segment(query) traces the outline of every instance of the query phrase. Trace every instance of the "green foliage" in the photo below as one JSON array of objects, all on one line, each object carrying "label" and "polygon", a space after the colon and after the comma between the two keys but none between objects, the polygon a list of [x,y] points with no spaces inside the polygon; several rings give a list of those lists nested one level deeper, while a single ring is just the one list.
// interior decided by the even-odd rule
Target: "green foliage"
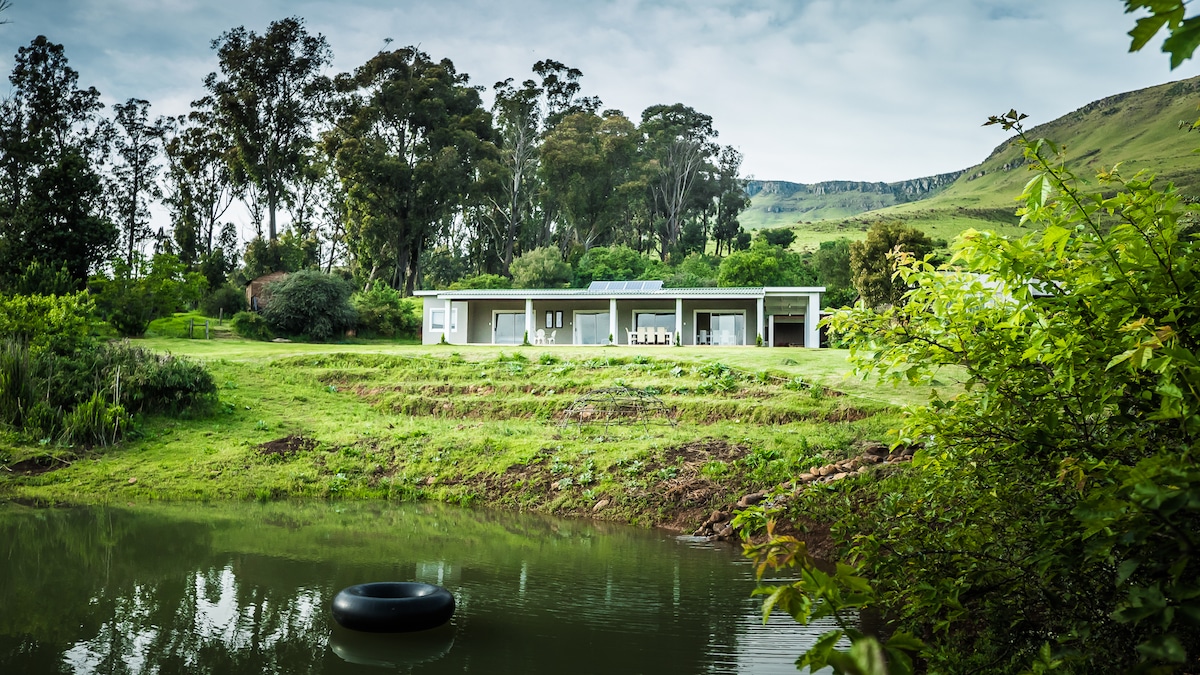
[{"label": "green foliage", "polygon": [[571,268],[563,260],[557,249],[549,246],[532,250],[517,258],[511,263],[510,270],[513,276],[513,286],[517,288],[556,288],[566,286],[572,278]]},{"label": "green foliage", "polygon": [[1125,0],[1126,12],[1131,13],[1143,8],[1149,10],[1151,15],[1138,20],[1134,28],[1128,33],[1131,37],[1130,52],[1140,51],[1164,26],[1168,31],[1168,37],[1164,40],[1161,51],[1170,55],[1170,68],[1174,69],[1191,57],[1200,43],[1200,16],[1185,17],[1186,2],[1182,0]]},{"label": "green foliage", "polygon": [[201,308],[206,316],[213,317],[223,316],[230,317],[246,309],[246,295],[245,290],[231,284],[223,284],[207,295],[201,302]]},{"label": "green foliage", "polygon": [[265,341],[274,337],[270,327],[267,322],[260,314],[246,311],[242,311],[235,314],[231,320],[231,327],[235,334],[246,339]]},{"label": "green foliage", "polygon": [[148,266],[140,256],[133,267],[122,261],[113,261],[113,278],[97,276],[90,282],[97,296],[97,304],[108,322],[123,336],[142,336],[152,320],[172,314],[198,302],[206,289],[207,281],[200,273],[191,272],[172,254],[156,254]]},{"label": "green foliage", "polygon": [[783,228],[767,229],[759,230],[755,235],[756,238],[760,239],[770,246],[778,246],[786,249],[795,241],[796,237],[795,229],[785,227]]},{"label": "green foliage", "polygon": [[747,250],[733,252],[722,261],[718,275],[718,285],[725,287],[786,286],[809,286],[816,282],[816,274],[800,254],[767,244],[763,239],[758,241]]},{"label": "green foliage", "polygon": [[95,344],[94,332],[98,322],[96,305],[85,291],[74,294],[59,296],[33,295],[0,296],[0,339],[21,341],[35,355],[45,352],[67,354]]},{"label": "green foliage", "polygon": [[349,284],[340,278],[313,270],[301,270],[267,286],[271,298],[261,313],[269,326],[276,332],[296,336],[304,336],[317,341],[327,341],[342,334],[356,325],[356,311],[349,301],[352,290]]},{"label": "green foliage", "polygon": [[853,284],[862,300],[870,307],[880,307],[900,303],[905,293],[910,287],[903,280],[895,275],[895,259],[899,251],[920,258],[933,251],[933,242],[925,234],[914,228],[907,227],[898,222],[877,222],[870,228],[865,241],[857,241],[850,244],[850,266]]},{"label": "green foliage", "polygon": [[63,420],[62,441],[69,445],[76,444],[106,446],[115,444],[128,432],[130,419],[124,408],[118,405],[110,405],[100,392],[96,392],[85,402],[68,413]]},{"label": "green foliage", "polygon": [[504,289],[511,288],[512,284],[510,279],[501,275],[493,274],[481,274],[463,278],[448,285],[450,290],[496,289]]},{"label": "green foliage", "polygon": [[78,285],[65,264],[57,267],[34,260],[27,265],[23,271],[13,282],[10,289],[13,293],[24,295],[68,295],[74,292]]},{"label": "green foliage", "polygon": [[49,352],[34,353],[14,341],[7,340],[0,345],[0,423],[42,438],[56,437],[68,444],[109,445],[119,440],[128,431],[132,413],[173,414],[205,409],[216,400],[216,386],[208,373],[200,364],[121,343],[88,346],[65,354]]},{"label": "green foliage", "polygon": [[10,339],[5,339],[0,345],[0,424],[19,428],[23,426],[28,413],[35,403],[36,399],[33,380],[33,369],[28,348],[24,345]]},{"label": "green foliage", "polygon": [[357,314],[358,331],[360,335],[373,335],[386,337],[405,336],[415,336],[420,327],[421,321],[416,301],[402,297],[400,293],[385,284],[377,284],[370,290],[357,293],[351,296],[351,303]]},{"label": "green foliage", "polygon": [[1196,241],[1181,232],[1186,210],[1174,188],[1157,189],[1146,174],[1124,180],[1116,171],[1100,173],[1101,192],[1083,192],[1048,142],[1026,138],[1015,110],[990,122],[1018,131],[1029,162],[1039,168],[1022,197],[1018,215],[1039,228],[1017,240],[969,230],[956,241],[952,259],[942,270],[912,255],[898,256],[898,281],[911,289],[901,304],[879,312],[864,307],[836,313],[828,326],[848,340],[856,367],[898,381],[933,384],[937,368],[953,364],[968,376],[967,392],[912,411],[898,440],[926,443],[903,482],[880,485],[873,508],[855,511],[846,524],[862,534],[851,553],[864,561],[885,606],[903,627],[928,638],[931,668],[1013,670],[1056,661],[1078,671],[1171,672],[1200,652],[1200,568],[1194,533],[1200,532],[1200,490],[1195,469],[1200,449],[1200,253]]},{"label": "green foliage", "polygon": [[641,254],[626,246],[620,245],[611,247],[595,247],[588,250],[583,256],[576,267],[575,286],[586,287],[591,281],[617,281],[638,279],[646,269],[649,260]]},{"label": "green foliage", "polygon": [[[775,609],[782,610],[803,626],[830,617],[839,628],[824,633],[796,663],[798,668],[808,667],[812,672],[829,666],[840,675],[912,675],[914,658],[925,645],[908,631],[894,631],[885,643],[865,634],[854,625],[859,611],[878,605],[878,598],[869,581],[853,567],[839,562],[833,575],[821,570],[804,543],[791,536],[774,534],[774,522],[761,507],[751,507],[739,513],[732,522],[745,536],[765,528],[765,539],[761,544],[746,543],[742,552],[754,562],[758,586],[752,594],[765,596],[762,609],[764,624]],[[798,568],[798,580],[786,584],[762,585],[762,579],[767,570],[777,571]],[[851,648],[844,652],[836,650],[836,644],[844,638],[850,639]]]},{"label": "green foliage", "polygon": [[193,408],[202,408],[216,400],[216,386],[211,376],[201,364],[167,354],[162,354],[124,342],[107,345],[99,351],[99,356],[92,368],[103,383],[110,378],[114,384],[113,396],[124,409],[132,413],[164,413],[177,414]]},{"label": "green foliage", "polygon": [[245,280],[249,281],[270,273],[279,271],[292,273],[316,264],[319,252],[319,242],[311,237],[301,237],[289,230],[277,239],[267,240],[260,236],[248,242],[243,256],[244,265],[240,273]]}]

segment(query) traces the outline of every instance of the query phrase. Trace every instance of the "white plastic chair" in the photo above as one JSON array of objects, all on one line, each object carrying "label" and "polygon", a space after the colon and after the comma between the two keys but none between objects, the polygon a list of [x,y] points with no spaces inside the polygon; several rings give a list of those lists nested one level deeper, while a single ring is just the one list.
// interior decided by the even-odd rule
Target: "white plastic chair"
[{"label": "white plastic chair", "polygon": [[551,345],[555,344],[557,330],[553,330],[547,339],[546,343]]},{"label": "white plastic chair", "polygon": [[538,329],[535,331],[534,344],[545,344],[546,337],[544,329]]},{"label": "white plastic chair", "polygon": [[709,336],[707,330],[699,330],[699,339],[698,344],[705,345],[709,344]]}]

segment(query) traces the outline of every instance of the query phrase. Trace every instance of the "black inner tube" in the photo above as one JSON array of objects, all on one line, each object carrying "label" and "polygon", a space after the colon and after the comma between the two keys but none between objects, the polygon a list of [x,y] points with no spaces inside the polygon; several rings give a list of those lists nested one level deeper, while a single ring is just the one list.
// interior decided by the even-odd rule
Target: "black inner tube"
[{"label": "black inner tube", "polygon": [[452,617],[455,607],[454,597],[444,588],[429,584],[410,582],[376,582],[352,586],[342,590],[334,598],[332,604],[333,617],[338,624],[351,630],[390,633],[426,630],[444,624]]}]

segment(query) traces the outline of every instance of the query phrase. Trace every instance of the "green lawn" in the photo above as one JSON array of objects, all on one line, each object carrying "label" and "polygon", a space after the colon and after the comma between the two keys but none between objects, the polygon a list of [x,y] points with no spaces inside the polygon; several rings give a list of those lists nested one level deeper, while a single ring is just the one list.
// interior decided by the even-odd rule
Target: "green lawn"
[{"label": "green lawn", "polygon": [[[9,464],[51,454],[66,463],[47,473],[0,472],[0,496],[57,502],[318,498],[428,499],[467,504],[482,503],[560,514],[591,515],[594,505],[607,499],[606,518],[689,527],[709,509],[726,507],[745,492],[771,487],[812,466],[849,455],[858,441],[882,440],[901,420],[896,404],[921,402],[927,392],[882,387],[847,376],[846,353],[834,350],[680,347],[492,347],[426,346],[373,342],[350,344],[261,343],[232,338],[206,340],[157,337],[136,341],[150,348],[204,361],[218,384],[220,403],[211,414],[185,419],[153,418],[138,421],[139,436],[115,448],[61,448],[28,440],[6,450]],[[674,425],[656,418],[643,425],[564,423],[564,413],[582,394],[615,385],[647,389],[674,410]]]}]

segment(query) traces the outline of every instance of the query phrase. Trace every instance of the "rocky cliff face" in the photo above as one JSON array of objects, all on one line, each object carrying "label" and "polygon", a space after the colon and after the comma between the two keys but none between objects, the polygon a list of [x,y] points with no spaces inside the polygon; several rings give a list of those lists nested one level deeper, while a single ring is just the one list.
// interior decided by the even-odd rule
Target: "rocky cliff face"
[{"label": "rocky cliff face", "polygon": [[891,195],[897,203],[915,201],[928,196],[956,180],[963,172],[957,171],[937,175],[890,183],[853,181],[828,181],[812,184],[795,183],[783,181],[765,181],[753,180],[748,182],[746,190],[748,196],[753,197],[760,194],[767,195],[776,195],[785,198],[801,195],[823,196],[856,193],[867,195]]}]

